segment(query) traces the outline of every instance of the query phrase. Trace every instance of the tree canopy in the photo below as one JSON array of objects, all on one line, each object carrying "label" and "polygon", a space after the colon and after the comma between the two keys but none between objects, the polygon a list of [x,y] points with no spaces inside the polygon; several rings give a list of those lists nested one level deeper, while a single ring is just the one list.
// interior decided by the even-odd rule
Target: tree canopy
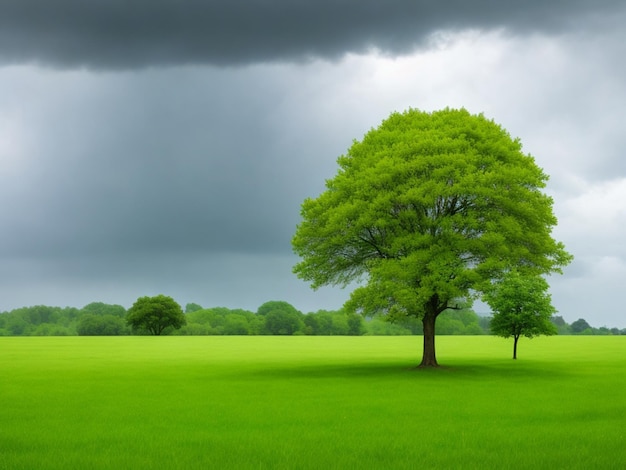
[{"label": "tree canopy", "polygon": [[571,331],[576,334],[577,333],[581,333],[587,330],[591,329],[591,327],[588,322],[584,319],[580,318],[572,323],[571,326]]},{"label": "tree canopy", "polygon": [[124,334],[127,328],[126,324],[123,319],[118,316],[110,314],[104,314],[84,313],[78,322],[76,328],[78,335],[85,336],[98,336],[103,335],[107,336],[112,335],[120,335]]},{"label": "tree canopy", "polygon": [[312,286],[360,284],[352,293],[346,307],[366,315],[383,314],[391,318],[416,317],[422,319],[424,335],[422,366],[437,366],[435,351],[435,321],[441,313],[475,297],[513,267],[535,274],[557,272],[572,259],[562,244],[553,239],[551,233],[557,222],[552,210],[552,199],[542,192],[548,177],[530,155],[524,154],[519,140],[511,138],[503,128],[481,115],[472,115],[466,110],[447,109],[431,113],[411,109],[402,113],[394,113],[377,128],[369,131],[361,141],[355,141],[346,154],[338,158],[339,172],[326,183],[326,190],[316,198],[305,199],[301,209],[302,219],[292,240],[293,250],[302,258],[293,271],[301,278],[310,282]]},{"label": "tree canopy", "polygon": [[265,317],[265,329],[268,334],[275,335],[291,335],[298,331],[302,330],[304,326],[303,318],[303,314],[290,304],[284,301],[268,301],[259,307],[256,314]]},{"label": "tree canopy", "polygon": [[552,335],[557,334],[557,329],[551,320],[552,315],[557,312],[551,303],[551,298],[548,292],[549,286],[545,279],[539,276],[524,276],[516,271],[511,271],[500,281],[496,283],[490,291],[485,294],[484,298],[492,309],[494,314],[490,324],[491,333],[507,338],[514,337],[513,359],[517,359],[517,348],[519,337],[524,336],[530,338],[540,335]]},{"label": "tree canopy", "polygon": [[163,295],[159,295],[152,297],[140,297],[127,312],[127,322],[133,329],[138,330],[146,329],[151,335],[160,335],[169,327],[177,329],[186,324],[186,319],[181,307],[173,298]]},{"label": "tree canopy", "polygon": [[126,315],[126,310],[123,306],[115,304],[108,304],[101,302],[92,302],[82,307],[81,312],[86,314],[103,315],[110,315],[122,318]]}]

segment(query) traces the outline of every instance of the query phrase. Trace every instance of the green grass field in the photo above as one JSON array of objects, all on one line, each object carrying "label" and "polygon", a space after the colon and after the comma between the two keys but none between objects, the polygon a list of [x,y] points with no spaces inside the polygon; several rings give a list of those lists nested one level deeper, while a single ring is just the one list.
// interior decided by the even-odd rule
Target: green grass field
[{"label": "green grass field", "polygon": [[0,469],[248,469],[316,469],[485,468],[626,469],[626,336],[521,338],[517,362],[510,359],[513,341],[494,337],[447,336],[437,338],[438,360],[445,367],[435,370],[414,370],[420,356],[422,337],[0,337]]}]

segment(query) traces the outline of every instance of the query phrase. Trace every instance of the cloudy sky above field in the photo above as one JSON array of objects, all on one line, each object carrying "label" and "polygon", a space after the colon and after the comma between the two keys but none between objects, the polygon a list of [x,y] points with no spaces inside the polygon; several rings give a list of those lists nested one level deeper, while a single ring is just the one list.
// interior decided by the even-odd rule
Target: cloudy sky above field
[{"label": "cloudy sky above field", "polygon": [[322,192],[325,180],[336,174],[336,158],[391,113],[412,107],[430,111],[450,106],[484,113],[507,129],[551,176],[548,191],[554,198],[559,224],[554,233],[577,258],[562,276],[551,279],[554,304],[568,322],[584,317],[591,325],[626,327],[622,304],[626,273],[626,119],[626,4],[621,0],[507,1],[333,0],[96,1],[68,0],[1,0],[0,13],[0,311],[33,304],[81,306],[94,300],[130,306],[137,297],[164,293],[179,301],[254,310],[266,300],[286,300],[302,311],[339,308],[350,293],[327,287],[314,292],[290,272],[296,260],[290,246],[303,198]]}]

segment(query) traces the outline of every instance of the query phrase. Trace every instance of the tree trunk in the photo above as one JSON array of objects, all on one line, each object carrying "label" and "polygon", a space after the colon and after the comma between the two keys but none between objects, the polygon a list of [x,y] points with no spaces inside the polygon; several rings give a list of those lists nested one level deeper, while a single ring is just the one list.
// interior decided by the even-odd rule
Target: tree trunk
[{"label": "tree trunk", "polygon": [[422,320],[423,326],[423,354],[422,361],[419,367],[438,367],[435,351],[435,323],[437,315],[434,310],[428,309]]},{"label": "tree trunk", "polygon": [[514,335],[514,342],[513,355],[513,359],[517,360],[517,345],[519,337],[519,335]]}]

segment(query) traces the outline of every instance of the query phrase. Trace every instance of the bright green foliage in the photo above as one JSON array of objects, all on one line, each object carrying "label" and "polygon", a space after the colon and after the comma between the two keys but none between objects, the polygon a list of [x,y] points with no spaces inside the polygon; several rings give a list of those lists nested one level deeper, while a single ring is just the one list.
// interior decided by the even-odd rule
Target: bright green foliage
[{"label": "bright green foliage", "polygon": [[186,324],[186,319],[181,307],[170,297],[163,295],[158,295],[153,297],[142,297],[138,299],[128,311],[127,318],[127,322],[134,330],[146,330],[153,335],[160,335],[169,327],[177,329]]},{"label": "bright green foliage", "polygon": [[437,333],[440,335],[480,335],[486,333],[480,325],[480,317],[472,310],[468,308],[463,308],[461,309],[447,310],[440,315],[437,320]]},{"label": "bright green foliage", "polygon": [[437,366],[434,345],[435,319],[448,308],[456,308],[458,299],[469,299],[516,265],[534,274],[557,272],[572,259],[562,244],[552,239],[551,232],[557,221],[552,211],[552,199],[542,192],[548,177],[535,163],[533,157],[522,152],[521,143],[492,121],[464,110],[445,109],[431,114],[414,110],[393,114],[378,127],[367,133],[361,142],[355,141],[347,154],[338,158],[339,171],[318,198],[304,200],[301,211],[302,219],[292,240],[294,251],[303,259],[293,268],[296,274],[316,288],[327,284],[345,286],[354,281],[363,283],[352,294],[346,306],[367,315],[382,313],[393,319],[411,316],[422,319],[424,330],[423,366]]},{"label": "bright green foliage", "polygon": [[525,276],[515,271],[509,273],[488,292],[484,296],[485,301],[489,304],[494,313],[490,326],[491,333],[505,338],[514,337],[513,359],[517,359],[517,343],[521,336],[532,338],[539,335],[552,335],[557,334],[556,326],[549,320],[556,311],[551,302],[551,298],[548,292],[549,286],[545,279],[539,276]]}]

